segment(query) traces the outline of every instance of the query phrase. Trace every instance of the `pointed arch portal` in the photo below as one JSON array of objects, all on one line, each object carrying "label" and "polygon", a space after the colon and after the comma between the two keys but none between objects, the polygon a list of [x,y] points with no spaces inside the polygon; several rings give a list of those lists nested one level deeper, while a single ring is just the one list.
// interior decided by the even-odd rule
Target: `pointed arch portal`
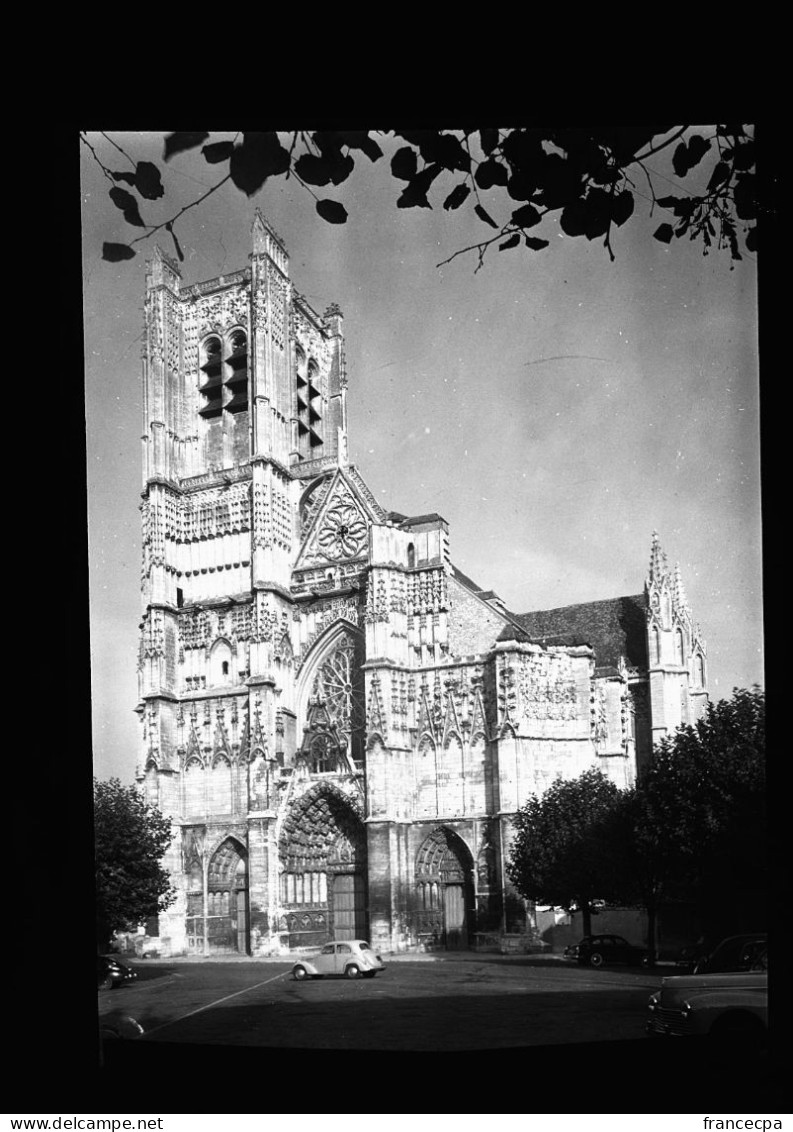
[{"label": "pointed arch portal", "polygon": [[248,872],[246,850],[236,838],[228,837],[218,846],[208,863],[205,889],[199,892],[200,870],[194,876],[193,891],[188,893],[188,910],[187,923],[190,951],[195,953],[206,952],[225,953],[232,952],[249,953]]},{"label": "pointed arch portal", "polygon": [[470,851],[464,841],[450,829],[441,826],[428,836],[417,853],[415,874],[417,903],[417,925],[419,938],[424,937],[451,950],[467,948],[474,929],[474,862]]},{"label": "pointed arch portal", "polygon": [[366,836],[363,823],[346,797],[333,787],[315,786],[294,803],[284,823],[279,843],[279,856],[281,867],[281,907],[280,931],[282,943],[290,948],[321,944],[333,939],[368,938],[366,872]]}]

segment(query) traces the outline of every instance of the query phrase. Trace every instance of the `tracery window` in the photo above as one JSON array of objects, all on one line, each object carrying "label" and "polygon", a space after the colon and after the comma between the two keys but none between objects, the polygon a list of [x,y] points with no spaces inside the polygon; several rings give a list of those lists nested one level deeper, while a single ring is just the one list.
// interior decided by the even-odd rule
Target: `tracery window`
[{"label": "tracery window", "polygon": [[348,751],[356,763],[362,761],[365,718],[365,698],[363,674],[360,667],[362,657],[357,655],[360,646],[346,633],[318,670],[312,690],[311,702],[324,708],[328,721],[345,742]]}]

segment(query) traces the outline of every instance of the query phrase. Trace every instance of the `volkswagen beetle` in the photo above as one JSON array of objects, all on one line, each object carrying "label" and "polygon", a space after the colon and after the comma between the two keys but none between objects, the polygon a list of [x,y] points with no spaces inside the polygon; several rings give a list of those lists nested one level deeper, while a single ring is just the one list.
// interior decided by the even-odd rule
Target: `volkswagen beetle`
[{"label": "volkswagen beetle", "polygon": [[292,971],[293,977],[297,980],[328,975],[335,975],[351,978],[365,977],[372,978],[386,967],[380,956],[373,950],[368,942],[361,940],[348,940],[329,943],[323,946],[319,952],[303,956],[293,965]]}]

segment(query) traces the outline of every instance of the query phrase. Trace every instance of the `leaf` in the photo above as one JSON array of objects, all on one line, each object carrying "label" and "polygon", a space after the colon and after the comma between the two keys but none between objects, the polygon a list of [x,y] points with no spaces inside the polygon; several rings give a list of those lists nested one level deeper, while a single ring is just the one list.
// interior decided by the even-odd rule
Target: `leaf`
[{"label": "leaf", "polygon": [[498,129],[479,129],[480,144],[483,151],[489,155],[496,149],[499,143],[499,133]]},{"label": "leaf", "polygon": [[525,172],[534,172],[544,156],[540,132],[535,130],[513,130],[506,135],[501,144],[501,152],[504,158],[510,165],[514,174],[519,170]]},{"label": "leaf", "polygon": [[136,174],[127,172],[110,172],[114,180],[126,183],[134,187],[136,183]]},{"label": "leaf", "polygon": [[432,208],[427,198],[427,193],[433,181],[441,173],[441,167],[437,165],[429,165],[416,174],[408,183],[397,201],[397,208],[404,208],[417,207]]},{"label": "leaf", "polygon": [[294,171],[297,176],[308,184],[319,186],[328,185],[331,181],[331,172],[328,162],[322,157],[307,153],[300,156],[294,163]]},{"label": "leaf", "polygon": [[111,262],[117,262],[134,258],[136,252],[127,244],[112,243],[104,242],[102,248],[102,259]]},{"label": "leaf", "polygon": [[401,147],[394,155],[391,162],[391,171],[393,175],[399,179],[409,181],[416,175],[417,169],[417,155],[414,149],[407,147]]},{"label": "leaf", "polygon": [[755,159],[755,147],[754,142],[750,140],[737,146],[735,150],[735,154],[734,161],[736,169],[747,171],[753,166]]},{"label": "leaf", "polygon": [[139,192],[145,199],[152,200],[160,199],[164,194],[164,189],[158,167],[149,161],[141,161],[137,163],[135,174],[135,185]]},{"label": "leaf", "polygon": [[512,223],[522,228],[532,227],[539,223],[542,219],[542,215],[537,208],[530,204],[526,204],[514,211],[511,218]]},{"label": "leaf", "polygon": [[634,200],[633,195],[629,190],[625,190],[620,193],[614,195],[611,200],[611,218],[616,225],[620,226],[626,222],[632,214],[634,210]]},{"label": "leaf", "polygon": [[687,147],[685,142],[680,142],[676,148],[673,155],[673,168],[676,175],[680,177],[685,176],[688,170],[688,154]]},{"label": "leaf", "polygon": [[524,239],[526,246],[533,250],[540,250],[545,247],[549,246],[549,240],[526,236]]},{"label": "leaf", "polygon": [[711,147],[711,142],[700,135],[694,135],[686,142],[682,142],[676,147],[673,157],[673,167],[676,175],[683,177],[698,164]]},{"label": "leaf", "polygon": [[748,251],[756,253],[757,249],[757,228],[755,227],[748,230],[745,239],[745,245]]},{"label": "leaf", "polygon": [[560,219],[560,225],[565,233],[572,236],[583,235],[590,240],[607,233],[611,220],[610,195],[603,190],[595,188],[590,190],[584,199],[574,201],[563,209]]},{"label": "leaf", "polygon": [[204,140],[210,136],[208,132],[176,132],[166,136],[165,141],[163,158],[166,162],[177,153],[198,147]]},{"label": "leaf", "polygon": [[753,174],[743,173],[737,176],[733,192],[733,199],[737,216],[742,220],[755,219],[757,215],[757,203],[755,193],[755,178]]},{"label": "leaf", "polygon": [[499,226],[489,215],[481,204],[477,204],[474,210],[479,218],[489,225],[494,228],[498,228]]},{"label": "leaf", "polygon": [[477,185],[484,190],[489,189],[495,185],[506,186],[510,178],[509,168],[498,160],[492,158],[479,164],[474,175]]},{"label": "leaf", "polygon": [[228,141],[224,141],[204,146],[202,149],[202,153],[209,164],[217,164],[230,158],[234,148],[233,142]]},{"label": "leaf", "polygon": [[470,170],[471,161],[469,155],[457,136],[450,133],[438,133],[434,131],[428,131],[419,146],[420,153],[426,162],[436,163],[449,170],[466,172]]},{"label": "leaf", "polygon": [[507,184],[507,190],[508,194],[513,200],[520,201],[524,201],[528,200],[533,196],[537,189],[537,178],[534,171],[521,170],[511,175]]},{"label": "leaf", "polygon": [[370,135],[368,131],[341,131],[340,134],[345,144],[350,148],[360,149],[373,163],[383,156],[383,151],[377,142]]},{"label": "leaf", "polygon": [[514,233],[504,242],[498,245],[499,250],[506,250],[517,246],[520,242],[520,233]]},{"label": "leaf", "polygon": [[453,210],[459,208],[469,195],[471,190],[467,184],[461,183],[456,186],[443,202],[443,208],[447,210]]},{"label": "leaf", "polygon": [[[542,203],[548,208],[562,208],[580,200],[585,184],[584,176],[574,163],[554,153],[547,154],[543,152],[535,167],[536,171],[537,186],[541,194]],[[605,195],[601,189],[591,189],[587,196],[587,201],[605,199]]]},{"label": "leaf", "polygon": [[109,190],[109,195],[115,206],[121,210],[126,221],[135,226],[146,227],[139,213],[138,204],[135,198],[125,190],[118,188],[113,188]]},{"label": "leaf", "polygon": [[184,261],[184,255],[177,237],[173,229],[173,222],[168,222],[165,226],[167,231],[171,234],[178,259],[182,262]]},{"label": "leaf", "polygon": [[665,243],[670,243],[674,236],[674,231],[671,224],[666,223],[659,226],[653,234],[653,237],[658,240]]},{"label": "leaf", "polygon": [[281,144],[275,132],[245,132],[241,145],[235,146],[230,158],[230,173],[233,183],[248,196],[254,195],[270,176],[276,176],[288,171],[290,164],[290,154]]},{"label": "leaf", "polygon": [[316,202],[316,210],[321,217],[330,223],[337,224],[345,224],[348,218],[348,214],[344,206],[339,202],[329,199],[323,199]]},{"label": "leaf", "polygon": [[713,170],[707,186],[707,192],[711,192],[730,178],[731,172],[730,165],[725,161],[719,161],[716,165]]}]

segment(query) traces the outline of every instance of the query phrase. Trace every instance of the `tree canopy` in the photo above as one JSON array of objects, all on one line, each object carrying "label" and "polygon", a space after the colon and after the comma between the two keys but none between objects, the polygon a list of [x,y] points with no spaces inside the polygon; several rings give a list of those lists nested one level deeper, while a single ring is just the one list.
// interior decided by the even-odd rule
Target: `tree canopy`
[{"label": "tree canopy", "polygon": [[[108,138],[130,168],[112,169],[100,158],[85,132],[80,135],[110,183],[109,196],[128,226],[146,231],[132,239],[104,241],[103,258],[114,263],[135,257],[135,246],[162,228],[170,234],[178,259],[185,258],[174,226],[182,215],[229,181],[249,198],[274,178],[292,179],[315,198],[316,213],[328,224],[344,224],[349,217],[344,203],[327,195],[351,179],[361,156],[375,163],[391,150],[390,171],[400,190],[394,204],[398,209],[433,208],[433,201],[447,211],[471,207],[484,228],[482,240],[455,252],[446,262],[465,252],[476,253],[478,270],[488,249],[541,251],[549,245],[547,219],[556,220],[565,236],[601,240],[613,262],[612,232],[629,221],[639,200],[661,217],[653,237],[665,244],[684,237],[701,242],[706,255],[711,247],[726,250],[734,262],[757,250],[757,205],[754,130],[748,125],[725,124],[708,127],[652,125],[638,127],[426,129],[380,131],[324,129],[291,132],[245,131],[231,139],[212,140],[209,131],[176,132],[164,136],[162,165],[199,146],[206,163],[226,171],[209,190],[163,222],[147,223],[140,208],[166,196],[161,168],[152,161],[133,161],[113,139]],[[671,152],[675,192],[656,192],[658,181],[670,180],[647,162],[666,149]]]},{"label": "tree canopy", "polygon": [[542,796],[533,795],[518,812],[515,819],[515,835],[507,868],[509,877],[524,898],[564,908],[568,911],[582,910],[585,935],[591,932],[591,915],[595,901],[610,897],[611,879],[610,857],[603,854],[609,840],[603,833],[604,824],[617,806],[620,794],[616,785],[595,767],[572,780],[556,779]]},{"label": "tree canopy", "polygon": [[595,768],[570,781],[557,780],[542,797],[532,796],[518,814],[508,874],[524,898],[584,912],[584,935],[590,932],[589,915],[596,900],[628,907],[644,907],[648,914],[649,947],[654,951],[656,916],[662,903],[685,902],[697,910],[704,932],[715,940],[736,931],[763,929],[768,917],[768,836],[766,818],[765,731],[765,696],[757,686],[750,690],[735,689],[730,699],[708,704],[701,719],[664,737],[655,748],[652,761],[632,789],[620,790]]},{"label": "tree canopy", "polygon": [[173,837],[170,821],[157,808],[147,805],[136,786],[123,786],[118,778],[103,782],[94,779],[94,819],[97,944],[105,947],[114,930],[129,930],[167,908],[176,899],[168,874],[162,866],[162,858]]},{"label": "tree canopy", "polygon": [[748,931],[764,924],[768,910],[766,904],[768,883],[765,744],[765,695],[757,686],[750,690],[735,689],[730,699],[708,704],[702,719],[663,738],[656,748],[652,762],[637,787],[634,860],[654,878],[656,896],[694,900],[715,935],[736,926],[736,908],[748,908]]}]

